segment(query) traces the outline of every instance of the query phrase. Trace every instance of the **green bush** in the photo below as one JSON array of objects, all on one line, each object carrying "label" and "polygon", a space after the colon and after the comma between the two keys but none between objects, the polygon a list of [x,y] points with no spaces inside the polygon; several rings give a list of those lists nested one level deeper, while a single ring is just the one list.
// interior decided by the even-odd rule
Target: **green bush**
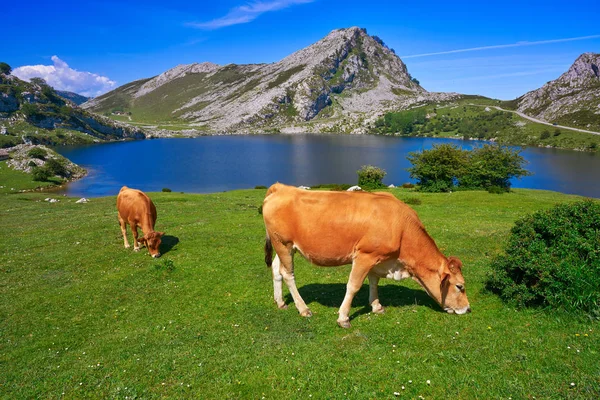
[{"label": "green bush", "polygon": [[422,204],[422,200],[420,198],[414,197],[408,197],[410,198],[403,199],[401,200],[405,203],[411,205],[418,205]]},{"label": "green bush", "polygon": [[358,184],[361,188],[366,189],[374,189],[386,187],[382,182],[382,181],[386,174],[385,170],[371,165],[363,165],[361,169],[357,171],[358,177]]},{"label": "green bush", "polygon": [[[411,177],[417,179],[420,191],[429,192],[448,192],[458,186],[462,189],[487,189],[492,186],[500,188],[505,192],[510,189],[510,182],[512,178],[530,175],[528,171],[523,168],[525,161],[519,151],[505,146],[487,145],[467,151],[450,144],[442,144],[421,152],[411,152],[407,157],[414,167],[408,168]],[[490,189],[496,193],[498,188]]]},{"label": "green bush", "polygon": [[47,168],[43,167],[35,167],[32,172],[33,180],[43,182],[48,180],[52,175],[52,174]]},{"label": "green bush", "polygon": [[8,64],[4,62],[0,62],[0,73],[8,75],[11,73],[12,69],[9,64]]},{"label": "green bush", "polygon": [[45,163],[45,168],[49,171],[52,176],[56,176],[57,175],[62,177],[66,177],[68,174],[68,172],[63,162],[60,161],[56,159],[50,159]]},{"label": "green bush", "polygon": [[39,147],[35,147],[28,151],[28,156],[32,158],[36,158],[44,161],[48,153],[45,149]]},{"label": "green bush", "polygon": [[255,186],[255,189],[267,189],[267,187],[263,185],[259,185]]},{"label": "green bush", "polygon": [[432,192],[446,192],[452,190],[456,183],[458,176],[462,176],[466,167],[467,161],[467,152],[454,145],[446,144],[434,145],[432,149],[419,152],[412,152],[408,154],[407,158],[414,166],[408,169],[411,178],[417,179],[421,191]]},{"label": "green bush", "polygon": [[491,271],[486,284],[487,288],[496,293],[504,300],[520,306],[539,306],[565,310],[582,312],[600,318],[600,203],[591,199],[574,203],[558,205],[549,210],[538,212],[523,218],[517,222],[511,231],[505,253],[494,258],[491,264]]},{"label": "green bush", "polygon": [[169,188],[162,188],[162,192],[171,192],[173,191]]},{"label": "green bush", "polygon": [[520,155],[520,151],[506,146],[490,145],[488,144],[468,152],[466,167],[462,176],[457,176],[459,184],[462,188],[486,189],[493,186],[509,191],[510,187],[510,179],[517,177],[527,176],[531,174],[522,167],[525,163],[524,158]]}]

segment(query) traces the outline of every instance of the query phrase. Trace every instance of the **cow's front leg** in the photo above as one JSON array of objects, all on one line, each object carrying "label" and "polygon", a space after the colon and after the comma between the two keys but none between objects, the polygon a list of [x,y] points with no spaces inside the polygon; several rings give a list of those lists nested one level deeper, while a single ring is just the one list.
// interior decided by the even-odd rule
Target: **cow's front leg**
[{"label": "cow's front leg", "polygon": [[283,277],[280,271],[280,258],[276,255],[273,261],[272,266],[273,281],[274,293],[274,299],[279,309],[287,309],[287,305],[285,303],[283,299],[282,290],[282,285]]},{"label": "cow's front leg", "polygon": [[369,302],[371,305],[373,313],[380,314],[384,313],[385,311],[384,307],[380,303],[378,293],[378,288],[379,278],[376,274],[371,271],[368,275],[369,283]]},{"label": "cow's front leg", "polygon": [[119,214],[118,218],[122,234],[124,242],[124,247],[126,248],[130,248],[130,245],[127,238],[126,221],[122,219],[120,215]]},{"label": "cow's front leg", "polygon": [[[312,313],[303,300],[298,291],[295,282],[293,260],[293,254],[286,247],[281,253],[280,260],[280,272],[285,282],[294,301],[296,307],[301,316],[306,317],[312,316]],[[277,252],[278,256],[280,253],[278,250]]]},{"label": "cow's front leg", "polygon": [[129,222],[133,233],[134,241],[134,251],[136,251],[136,252],[140,250],[140,246],[138,240],[138,235],[137,224]]},{"label": "cow's front leg", "polygon": [[373,264],[367,256],[358,255],[353,262],[352,268],[348,282],[345,296],[339,311],[339,316],[337,322],[340,327],[345,328],[350,328],[351,326],[349,316],[350,309],[352,304],[352,300],[362,285],[368,273],[370,268]]}]

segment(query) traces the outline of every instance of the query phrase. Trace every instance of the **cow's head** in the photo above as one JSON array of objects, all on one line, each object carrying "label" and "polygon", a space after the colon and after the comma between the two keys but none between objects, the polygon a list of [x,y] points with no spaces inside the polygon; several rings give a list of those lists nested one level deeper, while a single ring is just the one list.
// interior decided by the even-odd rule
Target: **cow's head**
[{"label": "cow's head", "polygon": [[441,305],[445,311],[449,313],[464,314],[471,311],[465,288],[465,281],[462,272],[462,263],[457,257],[449,257],[440,274],[440,281]]},{"label": "cow's head", "polygon": [[161,256],[159,249],[161,242],[161,237],[165,234],[162,232],[152,231],[138,239],[138,241],[147,247],[151,256],[154,258],[157,258]]}]

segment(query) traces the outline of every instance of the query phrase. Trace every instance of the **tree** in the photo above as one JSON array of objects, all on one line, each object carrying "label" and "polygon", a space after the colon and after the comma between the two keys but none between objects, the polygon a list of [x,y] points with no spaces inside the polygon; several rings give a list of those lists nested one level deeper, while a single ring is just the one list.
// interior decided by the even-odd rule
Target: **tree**
[{"label": "tree", "polygon": [[46,81],[43,78],[39,77],[34,77],[30,79],[30,83],[37,85],[43,88],[44,87],[48,86],[47,85]]},{"label": "tree", "polygon": [[0,62],[0,73],[8,75],[12,72],[12,69],[10,65],[4,62]]},{"label": "tree", "polygon": [[44,161],[47,155],[47,151],[43,148],[39,147],[35,147],[30,150],[29,149],[28,155],[29,157],[36,158]]},{"label": "tree", "polygon": [[523,168],[525,162],[524,158],[520,155],[520,150],[513,149],[509,147],[487,144],[479,148],[473,149],[468,155],[468,161],[463,175],[458,177],[459,185],[463,188],[481,188],[485,189],[498,188],[509,192],[511,179],[531,175],[531,173]]},{"label": "tree", "polygon": [[462,176],[467,166],[467,151],[450,144],[443,144],[441,145],[434,145],[431,150],[424,150],[421,152],[412,152],[408,154],[407,158],[414,166],[407,169],[410,174],[411,178],[417,179],[421,191],[446,192],[452,190],[458,181],[458,177]]},{"label": "tree", "polygon": [[380,168],[370,165],[363,165],[361,169],[357,171],[358,177],[358,185],[362,188],[371,189],[375,189],[385,187],[385,185],[381,182],[386,174],[386,171]]}]

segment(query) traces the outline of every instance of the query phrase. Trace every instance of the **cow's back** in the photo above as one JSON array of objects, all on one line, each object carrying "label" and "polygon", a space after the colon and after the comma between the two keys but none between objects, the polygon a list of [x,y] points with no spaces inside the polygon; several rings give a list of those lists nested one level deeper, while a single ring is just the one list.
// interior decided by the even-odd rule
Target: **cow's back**
[{"label": "cow's back", "polygon": [[263,206],[263,215],[267,230],[273,240],[277,240],[287,245],[291,244],[299,249],[303,255],[316,264],[321,265],[340,265],[350,263],[353,255],[357,251],[377,251],[383,254],[398,252],[402,228],[398,221],[399,215],[415,213],[389,193],[343,192],[308,191],[276,183],[268,191]]},{"label": "cow's back", "polygon": [[[152,201],[146,194],[139,190],[129,188],[123,185],[117,197],[117,207],[119,215],[124,219],[128,221],[134,221],[140,224],[144,222],[150,222],[153,228],[156,221],[157,214],[156,209]],[[148,221],[144,221],[147,217]]]}]

